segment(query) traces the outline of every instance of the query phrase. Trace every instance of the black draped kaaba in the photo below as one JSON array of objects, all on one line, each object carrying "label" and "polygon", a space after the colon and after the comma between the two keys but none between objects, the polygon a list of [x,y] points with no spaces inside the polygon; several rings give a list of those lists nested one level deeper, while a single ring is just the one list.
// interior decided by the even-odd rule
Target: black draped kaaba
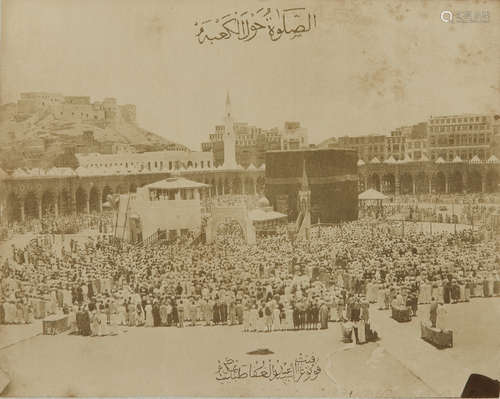
[{"label": "black draped kaaba", "polygon": [[334,223],[358,219],[358,197],[357,154],[355,150],[337,149],[306,149],[308,150],[272,151],[266,153],[266,196],[273,205],[276,211],[287,214],[290,221],[295,221],[298,215],[297,202],[297,196],[303,182],[303,176],[304,160],[309,188],[311,192],[311,223],[317,223],[319,218],[320,223]]}]

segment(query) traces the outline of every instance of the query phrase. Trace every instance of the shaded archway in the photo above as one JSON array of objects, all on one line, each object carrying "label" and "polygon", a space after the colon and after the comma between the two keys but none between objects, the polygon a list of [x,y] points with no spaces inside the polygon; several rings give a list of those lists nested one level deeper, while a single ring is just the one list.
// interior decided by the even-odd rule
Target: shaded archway
[{"label": "shaded archway", "polygon": [[487,172],[486,177],[486,190],[488,193],[499,192],[500,190],[499,183],[500,185],[500,180],[499,175],[496,171],[492,169]]},{"label": "shaded archway", "polygon": [[76,208],[76,212],[79,213],[84,213],[86,212],[87,202],[87,194],[85,190],[81,187],[78,187],[75,194]]},{"label": "shaded archway", "polygon": [[467,173],[467,191],[473,193],[478,193],[482,191],[482,178],[480,173],[476,170],[472,170]]},{"label": "shaded archway", "polygon": [[229,179],[227,177],[224,181],[224,187],[223,185],[224,194],[226,195],[231,194],[231,184]]},{"label": "shaded archway", "polygon": [[368,188],[366,187],[365,186],[365,177],[363,176],[359,176],[358,179],[358,191],[359,193],[363,192]]},{"label": "shaded archway", "polygon": [[19,197],[14,193],[12,191],[7,198],[7,218],[10,223],[15,222],[20,222],[21,220],[21,201]]},{"label": "shaded archway", "polygon": [[103,203],[107,201],[109,195],[112,195],[113,193],[112,189],[107,185],[103,188],[102,195],[102,201]]},{"label": "shaded archway", "polygon": [[432,183],[432,189],[433,193],[443,193],[445,192],[446,182],[446,178],[443,172],[438,172],[432,176],[432,180],[431,185]]},{"label": "shaded archway", "polygon": [[462,175],[463,174],[458,171],[453,172],[449,177],[449,183],[448,185],[449,193],[462,193],[463,191],[463,184]]},{"label": "shaded archway", "polygon": [[215,179],[212,179],[209,184],[210,184],[210,189],[209,187],[210,193],[211,196],[215,196],[216,194],[216,183]]},{"label": "shaded archway", "polygon": [[265,190],[265,179],[263,176],[259,176],[257,179],[256,184],[257,193],[255,194],[263,194]]},{"label": "shaded archway", "polygon": [[254,189],[254,184],[252,179],[248,177],[245,180],[245,193],[247,194],[251,194],[251,195],[255,194]]},{"label": "shaded archway", "polygon": [[429,192],[429,184],[428,177],[425,173],[421,172],[416,176],[415,181],[416,193],[419,194],[428,194]]},{"label": "shaded archway", "polygon": [[400,193],[404,195],[411,194],[413,194],[413,178],[409,173],[405,173],[401,175],[400,180]]},{"label": "shaded archway", "polygon": [[136,193],[137,191],[137,184],[134,182],[133,181],[130,185],[129,190],[130,193]]},{"label": "shaded archway", "polygon": [[222,224],[223,234],[231,234],[236,231],[231,229],[241,230],[243,234],[243,237],[248,244],[255,244],[255,229],[252,222],[248,217],[248,211],[246,206],[240,206],[238,207],[218,207],[213,210],[211,215],[208,220],[205,231],[206,233],[206,239],[207,243],[213,242],[221,231],[220,228]]},{"label": "shaded archway", "polygon": [[242,182],[240,178],[239,177],[235,177],[233,180],[232,185],[232,194],[242,194]]},{"label": "shaded archway", "polygon": [[378,174],[371,174],[368,180],[368,184],[369,188],[376,189],[374,190],[380,191],[380,178]]},{"label": "shaded archway", "polygon": [[59,214],[63,215],[67,215],[71,213],[71,198],[68,190],[64,189],[63,189],[60,194],[59,207]]},{"label": "shaded archway", "polygon": [[99,202],[99,192],[97,187],[93,186],[90,191],[89,194],[89,208],[90,212],[98,212],[100,211]]},{"label": "shaded archway", "polygon": [[215,240],[221,240],[224,242],[226,241],[228,236],[239,239],[245,239],[245,236],[243,228],[238,220],[233,218],[228,218],[223,221],[218,221],[220,222],[216,225],[215,232]]},{"label": "shaded archway", "polygon": [[390,174],[385,174],[382,179],[382,192],[385,193],[390,194],[394,194],[395,192],[395,177],[393,174],[389,173]]},{"label": "shaded archway", "polygon": [[48,190],[42,194],[41,202],[42,206],[42,216],[53,215],[55,215],[55,198],[56,198],[52,191]]},{"label": "shaded archway", "polygon": [[39,214],[39,200],[35,193],[31,191],[26,194],[24,202],[25,214],[26,219],[34,219],[38,218]]}]

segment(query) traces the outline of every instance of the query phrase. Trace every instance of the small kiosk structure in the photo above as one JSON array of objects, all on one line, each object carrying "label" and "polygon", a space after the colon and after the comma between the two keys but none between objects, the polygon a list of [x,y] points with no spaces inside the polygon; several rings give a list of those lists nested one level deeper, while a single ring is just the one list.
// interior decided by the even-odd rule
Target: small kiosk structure
[{"label": "small kiosk structure", "polygon": [[383,215],[383,201],[390,199],[385,195],[374,189],[369,189],[358,195],[359,205],[359,209],[365,214],[371,211],[378,215]]}]

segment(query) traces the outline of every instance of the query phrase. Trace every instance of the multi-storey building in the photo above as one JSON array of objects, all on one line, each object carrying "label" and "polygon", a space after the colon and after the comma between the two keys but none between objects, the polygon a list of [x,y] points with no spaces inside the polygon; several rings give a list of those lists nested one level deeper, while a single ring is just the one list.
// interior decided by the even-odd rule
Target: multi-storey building
[{"label": "multi-storey building", "polygon": [[406,140],[408,132],[407,130],[411,127],[405,127],[391,131],[390,135],[385,138],[386,155],[387,159],[392,157],[396,160],[403,160],[405,155],[406,149]]},{"label": "multi-storey building", "polygon": [[464,160],[469,160],[476,156],[484,161],[488,159],[492,152],[494,116],[490,115],[468,114],[460,115],[436,116],[431,116],[428,122],[428,143],[430,155],[430,159],[434,160],[440,157],[447,161],[452,161],[457,156]]},{"label": "multi-storey building", "polygon": [[358,136],[354,137],[350,136],[345,136],[339,137],[336,143],[329,141],[328,146],[330,148],[343,148],[356,150],[358,154],[358,159],[362,159],[364,162],[368,162],[375,158],[382,162],[386,158],[385,145],[386,136],[382,135],[367,135],[365,136]]},{"label": "multi-storey building", "polygon": [[420,160],[423,156],[427,157],[427,132],[426,123],[424,122],[419,124],[399,127],[392,131],[389,136],[386,137],[386,158],[393,157],[396,161],[400,160]]},{"label": "multi-storey building", "polygon": [[476,156],[482,161],[486,161],[493,155],[500,157],[500,115],[463,114],[461,115],[437,116],[431,116],[428,121],[413,125],[400,127],[391,131],[390,135],[346,136],[340,137],[336,140],[329,139],[322,143],[322,147],[335,148],[351,148],[357,150],[359,159],[367,163],[376,157],[380,162],[392,158],[396,161],[416,161],[428,159],[432,161],[441,158],[446,162],[450,162],[458,158],[464,161],[470,160]]},{"label": "multi-storey building", "polygon": [[300,126],[300,122],[294,122],[286,121],[284,124],[284,128],[280,130],[281,138],[281,150],[291,150],[304,149],[308,148],[308,133],[307,129]]}]

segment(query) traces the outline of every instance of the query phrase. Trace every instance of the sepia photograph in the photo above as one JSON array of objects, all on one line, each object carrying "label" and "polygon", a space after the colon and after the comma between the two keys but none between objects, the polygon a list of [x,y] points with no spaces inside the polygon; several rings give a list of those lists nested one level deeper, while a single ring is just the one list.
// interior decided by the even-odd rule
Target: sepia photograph
[{"label": "sepia photograph", "polygon": [[0,397],[333,397],[337,398],[500,397],[500,0],[0,0]]}]

